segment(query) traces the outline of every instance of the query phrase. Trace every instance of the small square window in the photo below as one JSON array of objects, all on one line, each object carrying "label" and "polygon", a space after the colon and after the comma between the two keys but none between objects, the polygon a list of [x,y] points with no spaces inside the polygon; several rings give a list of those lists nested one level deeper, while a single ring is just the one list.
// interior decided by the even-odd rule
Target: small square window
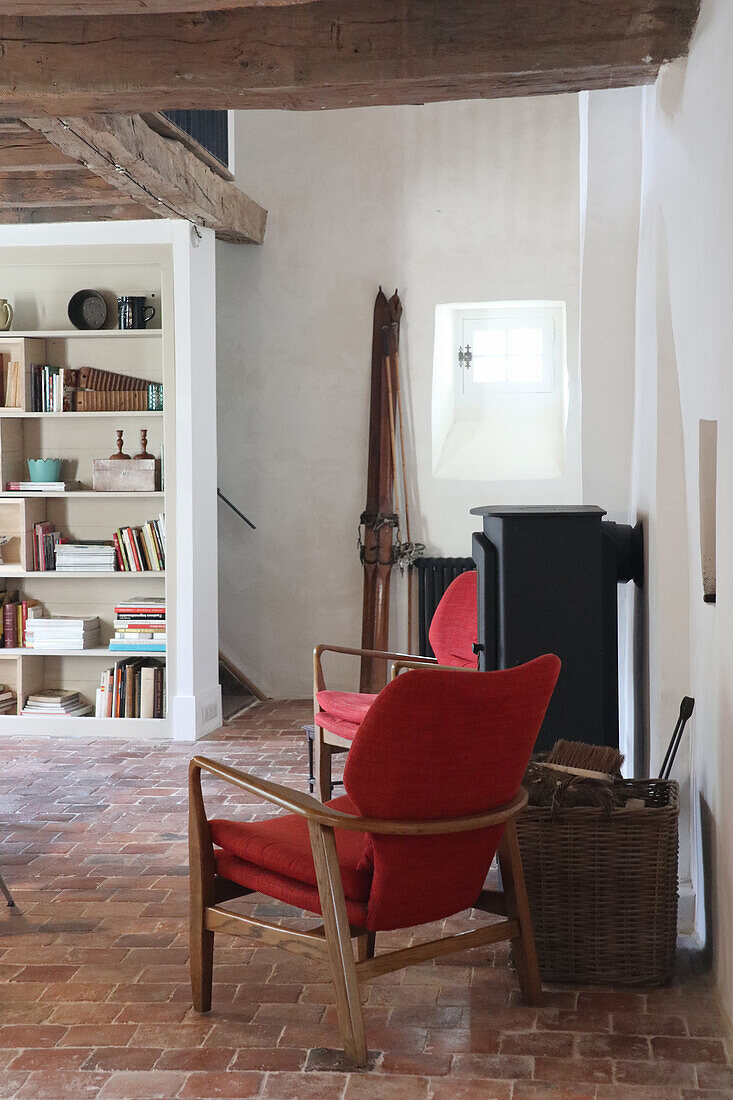
[{"label": "small square window", "polygon": [[555,392],[564,362],[564,309],[561,303],[522,302],[459,308],[455,311],[456,364],[461,376],[460,392],[466,400],[507,394]]}]

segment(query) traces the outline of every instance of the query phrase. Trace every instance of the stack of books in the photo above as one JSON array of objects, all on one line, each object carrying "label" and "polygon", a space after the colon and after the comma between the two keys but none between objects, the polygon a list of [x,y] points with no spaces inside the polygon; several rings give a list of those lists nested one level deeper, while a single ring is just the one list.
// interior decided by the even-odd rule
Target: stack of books
[{"label": "stack of books", "polygon": [[142,597],[118,604],[115,608],[115,633],[109,644],[110,651],[125,653],[164,653],[166,649],[166,610],[165,597]]},{"label": "stack of books", "polygon": [[114,545],[110,542],[85,542],[69,543],[63,542],[56,546],[56,571],[68,573],[83,572],[108,572],[116,570],[116,555]]},{"label": "stack of books", "polygon": [[46,651],[56,651],[73,652],[98,647],[100,643],[100,629],[98,616],[62,617],[29,619],[26,623],[26,646],[37,652]]},{"label": "stack of books", "polygon": [[5,592],[0,595],[0,604],[2,608],[2,640],[4,648],[21,648],[27,646],[27,622],[43,615],[43,610],[37,599],[21,600],[17,591],[12,593]]},{"label": "stack of books", "polygon": [[54,528],[54,524],[46,521],[33,524],[33,571],[54,571],[56,567],[56,559],[55,555],[57,545],[64,540],[62,534]]},{"label": "stack of books", "polygon": [[113,535],[114,546],[119,570],[136,572],[151,571],[161,571],[165,569],[165,519],[162,513],[157,520],[148,521],[140,527],[128,527],[117,529]]},{"label": "stack of books", "polygon": [[9,492],[17,492],[25,494],[31,493],[56,492],[65,492],[67,488],[67,483],[58,481],[51,482],[35,481],[10,481],[6,483],[6,490]]},{"label": "stack of books", "polygon": [[0,714],[12,713],[16,713],[17,707],[17,701],[16,694],[8,687],[4,685],[0,685]]},{"label": "stack of books", "polygon": [[166,706],[166,680],[164,663],[139,657],[119,661],[111,668],[102,673],[100,685],[96,692],[95,717],[154,718],[164,718]]},{"label": "stack of books", "polygon": [[55,716],[80,716],[92,713],[92,707],[84,702],[78,692],[70,692],[63,689],[51,688],[29,695],[23,708],[22,715],[50,717]]}]

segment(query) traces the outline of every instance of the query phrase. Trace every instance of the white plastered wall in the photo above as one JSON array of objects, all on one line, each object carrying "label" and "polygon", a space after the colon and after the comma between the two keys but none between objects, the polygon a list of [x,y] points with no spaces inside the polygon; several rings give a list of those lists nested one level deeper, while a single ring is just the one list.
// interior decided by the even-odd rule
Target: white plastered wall
[{"label": "white plastered wall", "polygon": [[[733,859],[729,842],[732,829],[733,723],[733,456],[730,316],[733,297],[733,127],[733,82],[729,60],[733,39],[733,7],[728,0],[704,0],[688,60],[667,67],[656,86],[645,91],[643,194],[638,276],[636,391],[636,425],[632,475],[633,502],[647,518],[649,585],[644,628],[649,640],[650,757],[653,773],[657,768],[683,693],[694,695],[697,707],[675,772],[689,792],[692,809],[692,869],[696,900],[696,927],[714,960],[723,1000],[729,1014],[733,1014]],[[718,421],[717,556],[717,604],[704,604],[701,572],[698,473],[699,420]]]},{"label": "white plastered wall", "polygon": [[[468,555],[476,522],[469,508],[486,503],[577,503],[581,500],[578,359],[579,244],[578,109],[576,95],[318,113],[240,112],[235,119],[238,182],[270,211],[263,248],[217,247],[220,486],[258,526],[253,533],[226,509],[220,508],[221,645],[262,689],[279,697],[305,696],[310,690],[310,651],[315,642],[360,643],[362,579],[356,544],[357,523],[365,501],[372,303],[380,282],[389,294],[398,286],[405,309],[401,343],[412,485],[412,534],[436,554]],[[431,408],[435,307],[438,303],[521,299],[566,301],[571,395],[566,482],[470,482],[435,478],[432,471]],[[392,643],[404,644],[404,584],[395,574]]]}]

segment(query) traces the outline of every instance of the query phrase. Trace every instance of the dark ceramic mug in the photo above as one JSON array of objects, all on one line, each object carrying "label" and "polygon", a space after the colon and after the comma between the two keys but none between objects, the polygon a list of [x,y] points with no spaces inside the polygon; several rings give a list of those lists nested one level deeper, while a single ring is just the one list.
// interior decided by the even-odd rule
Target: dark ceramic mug
[{"label": "dark ceramic mug", "polygon": [[143,329],[155,315],[155,308],[146,304],[146,298],[142,296],[123,296],[117,298],[119,329],[124,330]]}]

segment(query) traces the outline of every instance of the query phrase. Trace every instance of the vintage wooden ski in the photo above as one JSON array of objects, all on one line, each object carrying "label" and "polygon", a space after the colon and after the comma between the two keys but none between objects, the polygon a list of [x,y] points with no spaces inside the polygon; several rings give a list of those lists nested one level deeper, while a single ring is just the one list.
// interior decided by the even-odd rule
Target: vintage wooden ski
[{"label": "vintage wooden ski", "polygon": [[[390,355],[385,353],[383,330],[389,329],[392,341],[398,340],[402,307],[397,293],[388,301],[380,287],[374,306],[373,326],[368,465],[366,506],[360,521],[360,551],[364,569],[362,649],[386,650],[388,643],[390,578],[394,557],[394,529],[398,521],[394,511],[394,472],[392,426],[395,417],[394,394],[391,405],[387,373],[390,368]],[[366,692],[380,691],[386,678],[386,662],[364,656],[361,663],[360,690]]]}]

